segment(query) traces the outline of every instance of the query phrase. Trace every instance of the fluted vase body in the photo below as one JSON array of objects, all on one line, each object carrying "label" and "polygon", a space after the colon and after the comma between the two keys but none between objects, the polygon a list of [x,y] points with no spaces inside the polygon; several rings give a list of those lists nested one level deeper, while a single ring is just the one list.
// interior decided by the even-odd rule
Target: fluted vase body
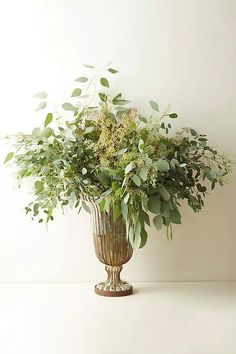
[{"label": "fluted vase body", "polygon": [[93,237],[95,252],[98,259],[105,264],[105,268],[107,272],[107,280],[96,285],[95,286],[95,291],[98,295],[109,296],[123,296],[132,294],[133,288],[130,284],[125,281],[121,281],[120,274],[123,265],[129,261],[133,253],[133,249],[126,237],[126,229],[122,218],[120,217],[115,221],[113,217],[113,207],[110,208],[109,212],[100,212],[99,207],[92,198],[84,197],[84,199],[90,208],[93,228]]}]

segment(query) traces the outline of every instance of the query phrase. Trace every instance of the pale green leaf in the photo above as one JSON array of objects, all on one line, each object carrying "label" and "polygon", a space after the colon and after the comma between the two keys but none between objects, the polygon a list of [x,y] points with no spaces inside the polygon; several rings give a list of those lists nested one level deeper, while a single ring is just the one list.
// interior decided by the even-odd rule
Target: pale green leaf
[{"label": "pale green leaf", "polygon": [[68,102],[66,102],[62,104],[62,108],[67,111],[77,111],[77,108],[70,103]]},{"label": "pale green leaf", "polygon": [[159,108],[158,104],[154,101],[149,101],[149,105],[150,105],[152,109],[159,112]]},{"label": "pale green leaf", "polygon": [[160,159],[156,162],[155,166],[156,164],[157,169],[161,172],[165,172],[169,170],[170,168],[169,164],[166,160]]},{"label": "pale green leaf", "polygon": [[138,186],[142,185],[141,184],[141,181],[139,176],[135,175],[133,177],[133,182]]},{"label": "pale green leaf", "polygon": [[83,83],[88,81],[88,78],[83,76],[81,77],[80,77],[75,80],[76,82],[80,82]]},{"label": "pale green leaf", "polygon": [[125,170],[125,174],[127,174],[132,171],[135,166],[133,162],[131,162],[126,166]]},{"label": "pale green leaf", "polygon": [[33,129],[32,133],[33,137],[37,138],[41,136],[42,132],[40,128],[38,127],[37,127]]},{"label": "pale green leaf", "polygon": [[14,155],[14,152],[9,152],[5,158],[3,162],[4,163],[6,163],[12,159]]},{"label": "pale green leaf", "polygon": [[37,106],[35,110],[36,112],[43,109],[47,107],[47,102],[45,101],[41,101],[43,102],[40,102],[38,106]]},{"label": "pale green leaf", "polygon": [[89,64],[83,64],[83,66],[87,68],[94,69],[94,66]]},{"label": "pale green leaf", "polygon": [[42,135],[46,138],[50,138],[48,137],[52,136],[53,132],[52,128],[48,127],[45,127],[42,132]]},{"label": "pale green leaf", "polygon": [[82,91],[80,88],[75,88],[72,93],[71,97],[79,97],[81,95]]},{"label": "pale green leaf", "polygon": [[46,99],[48,96],[49,95],[45,92],[39,92],[34,95],[33,96],[33,97],[41,99]]}]

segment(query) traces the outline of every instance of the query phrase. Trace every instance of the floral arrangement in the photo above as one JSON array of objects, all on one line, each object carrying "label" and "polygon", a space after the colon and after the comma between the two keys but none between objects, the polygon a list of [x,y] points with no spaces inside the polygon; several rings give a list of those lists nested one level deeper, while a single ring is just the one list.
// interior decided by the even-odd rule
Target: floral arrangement
[{"label": "floral arrangement", "polygon": [[[186,127],[174,133],[171,132],[171,123],[178,115],[169,109],[162,112],[155,101],[149,102],[152,113],[148,115],[140,114],[121,93],[109,94],[110,79],[105,74],[114,75],[119,71],[109,67],[99,70],[90,65],[84,66],[93,72],[90,79],[83,75],[75,80],[78,84],[71,94],[71,101],[61,105],[66,112],[66,118],[62,115],[60,110],[53,108],[47,113],[43,125],[34,129],[31,134],[19,133],[13,136],[8,136],[14,148],[5,158],[5,163],[12,162],[17,168],[17,176],[19,183],[26,179],[34,179],[33,201],[25,207],[26,213],[40,222],[53,220],[53,213],[58,204],[63,210],[68,205],[79,210],[83,207],[87,212],[90,209],[83,196],[87,196],[94,199],[103,213],[107,213],[112,207],[115,220],[122,217],[126,225],[127,236],[133,247],[143,247],[147,240],[146,226],[152,222],[159,231],[165,225],[168,239],[172,239],[172,224],[181,224],[180,202],[185,199],[194,212],[200,211],[204,205],[204,201],[209,189],[214,189],[216,184],[224,185],[227,174],[231,171],[231,161],[208,144],[206,134],[200,134],[193,129]],[[47,93],[41,92],[34,96],[40,100],[37,110],[48,108]]]}]

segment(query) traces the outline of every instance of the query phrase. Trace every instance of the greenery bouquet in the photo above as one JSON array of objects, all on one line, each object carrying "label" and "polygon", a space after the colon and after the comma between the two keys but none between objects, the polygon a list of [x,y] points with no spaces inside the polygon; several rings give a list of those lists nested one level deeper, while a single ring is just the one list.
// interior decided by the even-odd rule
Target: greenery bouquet
[{"label": "greenery bouquet", "polygon": [[[195,213],[203,208],[205,199],[209,189],[214,189],[217,183],[224,185],[226,175],[231,171],[231,161],[208,145],[207,137],[191,128],[186,127],[174,133],[171,132],[171,123],[178,115],[169,109],[162,112],[155,101],[150,101],[151,115],[140,114],[121,93],[109,94],[109,75],[116,75],[118,71],[110,67],[99,70],[90,65],[85,65],[92,73],[91,78],[82,76],[75,80],[77,84],[72,93],[70,102],[63,103],[61,108],[68,112],[62,116],[61,110],[53,108],[47,113],[43,125],[34,129],[30,134],[21,133],[7,137],[15,148],[5,157],[5,163],[12,162],[17,168],[17,176],[19,183],[24,179],[33,179],[34,186],[33,191],[34,198],[24,210],[40,223],[52,221],[55,207],[60,206],[63,210],[67,205],[80,211],[81,207],[89,212],[89,207],[85,200],[84,196],[92,198],[99,207],[102,213],[107,213],[112,206],[114,219],[122,217],[126,225],[127,237],[133,247],[143,247],[147,240],[146,226],[152,222],[159,231],[165,225],[168,239],[172,239],[172,224],[181,224],[180,201],[185,200]],[[47,93],[41,92],[34,96],[40,100],[37,111],[48,107]]]}]

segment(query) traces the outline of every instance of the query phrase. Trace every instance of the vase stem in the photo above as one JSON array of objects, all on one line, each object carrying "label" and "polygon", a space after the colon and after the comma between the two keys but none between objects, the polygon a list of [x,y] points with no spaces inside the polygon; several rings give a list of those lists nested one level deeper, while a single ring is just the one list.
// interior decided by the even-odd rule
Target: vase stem
[{"label": "vase stem", "polygon": [[107,296],[123,296],[132,294],[133,290],[133,287],[128,283],[120,279],[120,273],[123,267],[121,266],[114,266],[106,265],[105,268],[107,272],[107,280],[96,285],[95,287],[95,291],[98,295]]}]

